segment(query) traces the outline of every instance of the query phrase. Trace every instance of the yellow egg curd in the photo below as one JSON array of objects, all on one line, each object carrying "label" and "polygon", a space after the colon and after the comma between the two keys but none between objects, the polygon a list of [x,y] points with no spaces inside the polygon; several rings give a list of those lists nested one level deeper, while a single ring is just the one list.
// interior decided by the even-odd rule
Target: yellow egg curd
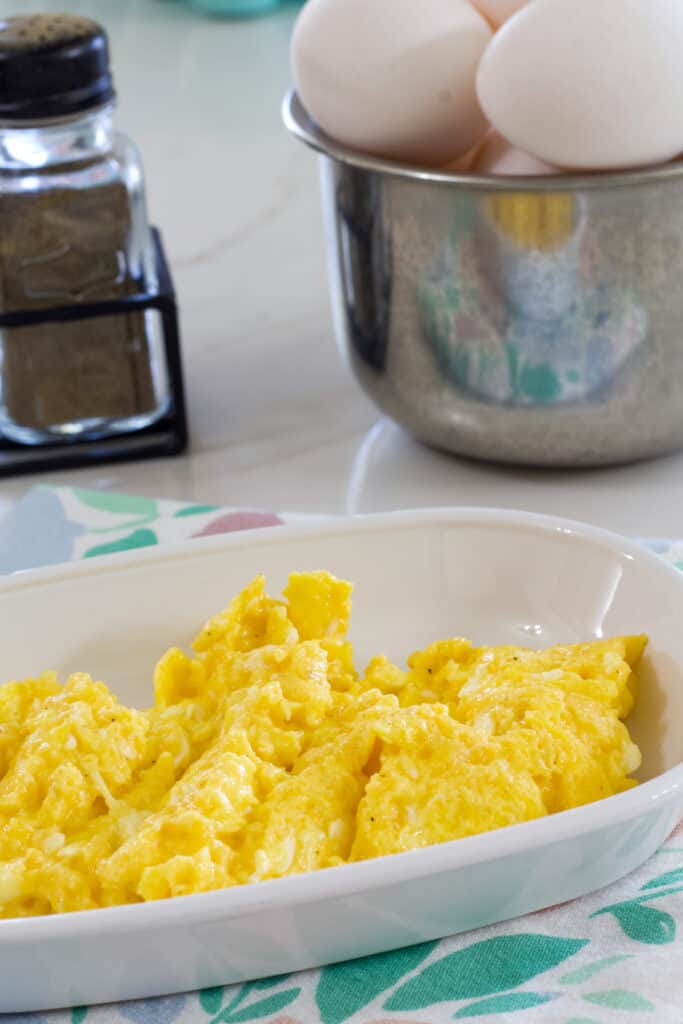
[{"label": "yellow egg curd", "polygon": [[153,708],[141,711],[121,706],[103,683],[77,673],[61,685],[53,673],[0,686],[0,917],[9,917],[81,910],[190,894],[290,875],[418,848],[519,823],[601,799],[630,788],[641,757],[623,722],[634,702],[633,669],[645,648],[645,637],[616,638],[536,652],[514,647],[475,648],[465,639],[448,639],[410,656],[405,670],[378,656],[359,675],[347,637],[352,585],[319,572],[291,575],[282,601],[269,598],[259,576],[199,633],[192,656],[171,648],[155,667]]}]

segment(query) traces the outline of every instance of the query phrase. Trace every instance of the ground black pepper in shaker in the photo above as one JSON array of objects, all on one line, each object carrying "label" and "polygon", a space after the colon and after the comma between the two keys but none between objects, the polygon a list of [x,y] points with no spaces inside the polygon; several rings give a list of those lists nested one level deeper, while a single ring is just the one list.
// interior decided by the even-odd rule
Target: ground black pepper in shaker
[{"label": "ground black pepper in shaker", "polygon": [[[112,130],[114,93],[105,31],[90,19],[65,15],[36,15],[0,20],[0,314],[119,299],[155,287],[155,266],[151,234],[147,219],[142,169],[134,144]],[[159,315],[149,310],[87,319],[6,327],[0,330],[0,436],[25,444],[99,438],[141,429],[163,416],[170,402]]]}]

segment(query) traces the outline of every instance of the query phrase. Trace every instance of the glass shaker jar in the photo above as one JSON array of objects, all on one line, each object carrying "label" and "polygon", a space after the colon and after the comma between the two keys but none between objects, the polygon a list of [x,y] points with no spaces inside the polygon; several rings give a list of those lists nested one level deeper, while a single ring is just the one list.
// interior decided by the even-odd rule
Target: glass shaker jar
[{"label": "glass shaker jar", "polygon": [[[137,151],[127,138],[114,132],[112,122],[114,94],[106,34],[98,24],[85,18],[62,15],[37,15],[0,20],[0,314],[115,300],[155,288],[155,259],[146,210],[143,175]],[[0,438],[29,445],[95,439],[140,430],[163,416],[169,405],[169,383],[163,351],[163,334],[157,313],[149,310],[84,319],[25,324],[0,328]]]}]

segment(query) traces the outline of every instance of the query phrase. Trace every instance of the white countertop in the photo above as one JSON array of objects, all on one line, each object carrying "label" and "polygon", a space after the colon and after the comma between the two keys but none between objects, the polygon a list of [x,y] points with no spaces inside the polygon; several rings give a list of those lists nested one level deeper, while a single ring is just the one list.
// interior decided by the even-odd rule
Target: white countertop
[{"label": "white countertop", "polygon": [[280,122],[280,101],[289,84],[288,45],[293,9],[255,21],[237,22],[207,20],[176,0],[0,0],[0,15],[66,8],[100,19],[110,32],[120,99],[119,125],[142,147],[152,218],[163,230],[180,302],[192,449],[183,457],[0,480],[0,515],[36,481],[107,488],[152,496],[312,513],[354,513],[433,505],[495,505],[553,513],[586,520],[636,536],[683,536],[683,456],[612,470],[564,473],[504,469],[455,459],[426,450],[377,414],[340,361],[335,348],[329,311],[315,157],[287,135]]}]

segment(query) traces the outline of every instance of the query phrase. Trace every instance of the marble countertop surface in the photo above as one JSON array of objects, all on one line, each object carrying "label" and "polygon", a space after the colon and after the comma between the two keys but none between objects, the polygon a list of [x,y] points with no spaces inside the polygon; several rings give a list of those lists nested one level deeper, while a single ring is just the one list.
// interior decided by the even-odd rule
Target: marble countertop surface
[{"label": "marble countertop surface", "polygon": [[[120,98],[119,125],[138,142],[145,162],[151,217],[163,230],[180,300],[192,447],[184,457],[1,480],[0,516],[34,483],[74,484],[184,500],[327,514],[359,513],[409,507],[463,504],[504,506],[570,516],[643,537],[683,535],[683,455],[623,468],[586,472],[541,472],[481,465],[428,451],[379,415],[358,389],[335,350],[327,290],[315,157],[288,136],[280,121],[280,102],[289,84],[288,45],[295,9],[250,22],[215,21],[201,16],[176,0],[69,0],[70,10],[99,18],[109,29]],[[61,0],[0,0],[0,15],[68,6]]]}]

